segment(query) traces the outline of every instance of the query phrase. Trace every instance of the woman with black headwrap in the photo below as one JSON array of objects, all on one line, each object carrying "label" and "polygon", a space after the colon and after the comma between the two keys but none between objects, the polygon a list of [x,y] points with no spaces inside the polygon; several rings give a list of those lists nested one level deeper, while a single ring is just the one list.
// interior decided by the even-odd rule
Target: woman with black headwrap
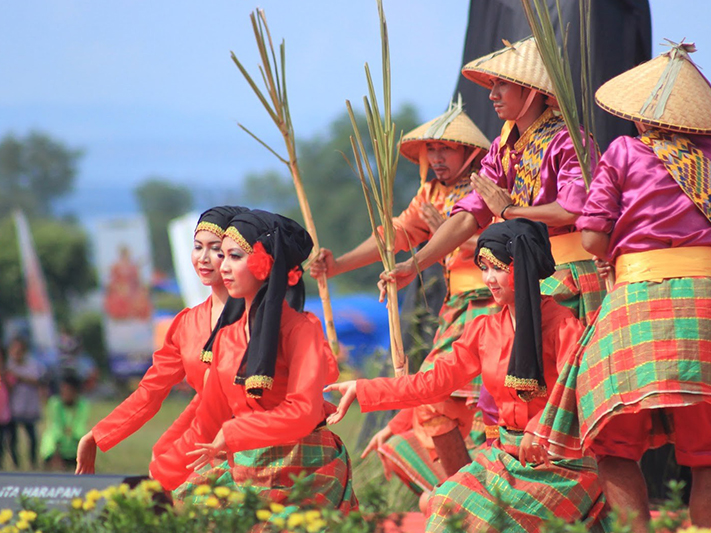
[{"label": "woman with black headwrap", "polygon": [[[248,483],[272,502],[286,502],[294,482],[290,474],[303,474],[310,485],[310,502],[348,511],[358,505],[351,484],[351,469],[347,451],[338,437],[326,428],[327,405],[323,398],[323,387],[338,377],[337,363],[324,337],[321,324],[315,316],[295,309],[299,294],[302,304],[304,293],[301,264],[310,254],[313,244],[307,232],[293,220],[267,212],[254,210],[234,217],[226,230],[222,245],[224,256],[222,275],[230,296],[244,299],[246,311],[241,319],[218,332],[214,343],[212,368],[192,425],[176,445],[181,460],[166,461],[177,458],[178,454],[159,457],[151,464],[151,473],[167,490],[177,489],[173,495],[179,499],[188,496],[193,486],[218,478],[218,483],[233,487]],[[215,459],[226,452],[228,460],[214,467]],[[288,286],[294,292],[290,307],[285,300]]]},{"label": "woman with black headwrap", "polygon": [[499,437],[492,447],[475,453],[471,463],[436,488],[426,504],[429,516],[427,531],[447,531],[447,520],[455,513],[463,512],[466,531],[487,531],[526,532],[538,531],[550,513],[570,522],[584,519],[589,529],[600,528],[599,519],[604,504],[595,464],[591,459],[563,462],[550,460],[544,449],[533,442],[533,432],[560,370],[572,354],[583,328],[571,311],[555,302],[551,296],[541,296],[539,281],[551,275],[555,268],[546,225],[521,218],[489,226],[479,237],[475,254],[476,262],[483,272],[484,281],[502,310],[494,315],[480,316],[469,322],[450,354],[439,358],[431,371],[403,377],[352,381],[331,385],[325,390],[339,390],[343,395],[337,412],[329,417],[329,424],[341,419],[354,399],[358,398],[362,411],[404,408],[439,401],[480,373],[485,386],[496,402],[499,412]]},{"label": "woman with black headwrap", "polygon": [[[198,306],[182,310],[174,319],[167,333],[163,346],[153,354],[153,363],[141,380],[136,390],[81,439],[78,446],[76,473],[81,474],[94,473],[97,447],[105,452],[134,433],[156,414],[172,388],[185,378],[190,386],[199,394],[202,390],[206,373],[210,366],[211,348],[215,333],[223,326],[233,322],[242,314],[244,307],[243,302],[231,299],[221,277],[220,268],[222,261],[221,245],[223,233],[232,217],[249,209],[233,206],[218,206],[205,211],[200,217],[194,233],[194,244],[191,256],[193,266],[202,283],[212,289],[209,298]],[[153,449],[153,454],[169,453],[173,444],[189,426],[197,405],[197,395],[188,407],[158,441]]]}]

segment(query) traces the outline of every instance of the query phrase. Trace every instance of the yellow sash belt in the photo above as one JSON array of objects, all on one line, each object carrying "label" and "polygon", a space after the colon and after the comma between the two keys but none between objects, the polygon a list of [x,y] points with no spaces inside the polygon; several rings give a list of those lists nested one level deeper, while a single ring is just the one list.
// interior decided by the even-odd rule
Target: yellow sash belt
[{"label": "yellow sash belt", "polygon": [[659,282],[665,279],[687,277],[711,277],[711,247],[696,246],[688,247],[669,248],[635,253],[623,254],[617,258],[615,266],[616,274],[616,283],[633,283],[645,281],[652,281]]},{"label": "yellow sash belt", "polygon": [[576,261],[588,260],[592,260],[592,255],[582,247],[581,236],[580,232],[567,233],[569,234],[558,235],[550,238],[552,252],[556,265],[559,265]]},{"label": "yellow sash belt", "polygon": [[471,262],[458,268],[449,271],[449,291],[451,295],[478,289],[486,288],[482,278],[482,272],[472,260]]}]

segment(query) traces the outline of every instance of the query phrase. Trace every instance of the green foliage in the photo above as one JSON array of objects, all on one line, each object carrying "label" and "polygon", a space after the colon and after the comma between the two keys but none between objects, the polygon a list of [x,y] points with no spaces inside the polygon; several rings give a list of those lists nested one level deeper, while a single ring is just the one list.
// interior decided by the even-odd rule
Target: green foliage
[{"label": "green foliage", "polygon": [[[352,153],[350,138],[353,130],[348,116],[345,112],[332,122],[324,135],[317,135],[298,143],[299,164],[305,189],[313,214],[321,245],[332,250],[336,256],[353,248],[369,236],[370,225],[360,182],[344,159],[344,155]],[[244,204],[255,207],[259,206],[279,212],[303,222],[297,203],[291,178],[286,172],[269,171],[247,175],[244,185]],[[406,162],[399,166],[394,191],[394,213],[398,213],[406,207],[419,187],[419,170],[416,165]],[[364,290],[375,290],[375,282],[383,266],[378,264],[339,276],[332,281],[333,285],[345,291]],[[392,118],[397,127],[407,132],[417,126],[421,121],[414,107],[404,104]],[[358,126],[364,130],[368,128],[364,116],[357,113]],[[372,147],[365,138],[367,152],[373,157]]]},{"label": "green foliage", "polygon": [[169,181],[158,177],[151,177],[144,181],[133,190],[143,215],[147,218],[149,228],[154,268],[165,273],[173,273],[172,258],[167,230],[168,224],[171,220],[188,212],[193,207],[193,196],[188,188],[173,184]]},{"label": "green foliage", "polygon": [[[88,260],[88,239],[81,226],[70,223],[43,219],[31,221],[31,229],[40,263],[46,278],[49,295],[56,316],[65,317],[69,315],[69,298],[81,296],[96,285],[95,273]],[[26,309],[24,293],[24,284],[16,235],[16,229],[12,218],[8,216],[0,221],[0,318],[4,319],[25,313]]]},{"label": "green foliage", "polygon": [[69,148],[46,134],[38,132],[32,132],[23,138],[8,133],[0,142],[0,217],[5,217],[15,209],[20,208],[30,217],[34,215],[48,216],[51,201],[71,191],[77,171],[77,166],[83,151]]}]

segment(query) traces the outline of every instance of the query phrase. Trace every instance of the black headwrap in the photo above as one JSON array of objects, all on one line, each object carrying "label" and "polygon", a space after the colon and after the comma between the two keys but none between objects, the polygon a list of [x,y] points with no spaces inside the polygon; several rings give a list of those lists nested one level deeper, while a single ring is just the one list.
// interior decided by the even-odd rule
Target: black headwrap
[{"label": "black headwrap", "polygon": [[304,289],[301,273],[301,263],[307,259],[313,247],[313,243],[307,231],[292,219],[264,211],[254,210],[234,217],[224,235],[233,239],[249,254],[248,261],[254,256],[266,254],[273,260],[264,283],[258,292],[252,305],[249,318],[250,336],[246,352],[235,377],[235,384],[244,385],[249,396],[261,397],[264,389],[272,389],[281,321],[282,305],[287,295],[287,286],[293,284],[290,305],[296,308],[298,300],[303,307]]},{"label": "black headwrap", "polygon": [[542,341],[540,280],[548,277],[555,272],[555,263],[551,250],[547,227],[545,224],[522,218],[518,218],[491,225],[479,235],[475,257],[479,265],[482,258],[487,258],[491,263],[507,266],[513,262],[516,321],[516,327],[511,356],[505,381],[505,386],[516,389],[519,397],[525,401],[529,401],[534,397],[546,395],[542,358]]},{"label": "black headwrap", "polygon": [[[208,231],[214,234],[221,239],[231,219],[235,216],[249,211],[249,209],[241,206],[217,206],[207,210],[201,214],[194,232],[203,231]],[[213,358],[212,347],[216,336],[220,329],[225,326],[235,322],[241,317],[244,312],[244,299],[234,299],[230,297],[227,301],[220,316],[207,341],[202,350],[200,357],[201,361],[207,364],[211,363]]]}]

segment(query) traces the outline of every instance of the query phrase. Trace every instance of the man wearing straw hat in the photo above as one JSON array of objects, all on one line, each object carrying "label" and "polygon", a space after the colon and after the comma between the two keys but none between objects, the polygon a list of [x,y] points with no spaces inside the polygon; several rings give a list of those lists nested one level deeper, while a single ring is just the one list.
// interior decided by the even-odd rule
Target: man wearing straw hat
[{"label": "man wearing straw hat", "polygon": [[[421,186],[408,207],[394,220],[397,251],[408,250],[428,240],[447,218],[454,205],[471,191],[470,174],[479,169],[481,160],[491,144],[464,112],[460,100],[451,104],[446,113],[420,126],[403,137],[400,149],[402,155],[420,166]],[[474,411],[468,406],[479,398],[480,379],[468,387],[459,391],[445,402],[402,411],[372,439],[364,454],[376,449],[380,451],[387,469],[397,464],[396,473],[416,492],[427,491],[470,461],[465,440],[472,427]],[[453,343],[460,336],[466,322],[481,314],[487,314],[497,310],[490,293],[473,267],[473,253],[475,242],[467,242],[444,257],[443,262],[448,294],[439,316],[439,327],[434,339],[434,347],[422,366],[421,371],[429,370],[438,356],[449,352]],[[324,272],[330,277],[376,262],[379,258],[375,237],[371,236],[354,249],[337,258],[328,249],[322,248],[320,255],[311,268],[311,275],[315,277]],[[436,179],[426,180],[430,167]],[[439,455],[439,463],[431,462]],[[383,445],[395,433],[395,438]]]},{"label": "man wearing straw hat", "polygon": [[[615,264],[616,284],[603,303],[592,334],[586,337],[584,354],[576,362],[557,415],[541,426],[556,447],[589,449],[597,456],[606,499],[623,514],[633,514],[634,532],[646,532],[650,514],[645,482],[637,463],[646,449],[674,440],[677,462],[692,468],[690,515],[694,525],[711,527],[711,308],[711,86],[688,56],[696,49],[692,43],[671,44],[671,50],[608,81],[596,93],[597,104],[612,114],[635,122],[641,135],[636,138],[621,136],[612,143],[598,165],[583,212],[577,222],[586,250]],[[579,433],[570,429],[571,414],[577,414]]]},{"label": "man wearing straw hat", "polygon": [[604,294],[604,286],[592,261],[592,256],[582,248],[579,232],[575,232],[575,220],[580,213],[587,194],[576,154],[563,120],[553,109],[556,104],[552,85],[533,37],[529,37],[493,53],[468,63],[462,70],[463,75],[478,84],[490,89],[490,98],[499,117],[505,121],[501,134],[493,143],[489,152],[482,162],[481,176],[472,176],[474,191],[459,202],[452,211],[452,215],[438,230],[428,244],[411,259],[397,265],[393,271],[382,273],[383,281],[396,281],[400,287],[413,280],[418,269],[424,269],[472,236],[478,229],[487,226],[494,215],[505,220],[520,217],[547,223],[557,267],[555,274],[542,282],[542,291],[574,310],[584,323],[589,322],[597,310]]}]

